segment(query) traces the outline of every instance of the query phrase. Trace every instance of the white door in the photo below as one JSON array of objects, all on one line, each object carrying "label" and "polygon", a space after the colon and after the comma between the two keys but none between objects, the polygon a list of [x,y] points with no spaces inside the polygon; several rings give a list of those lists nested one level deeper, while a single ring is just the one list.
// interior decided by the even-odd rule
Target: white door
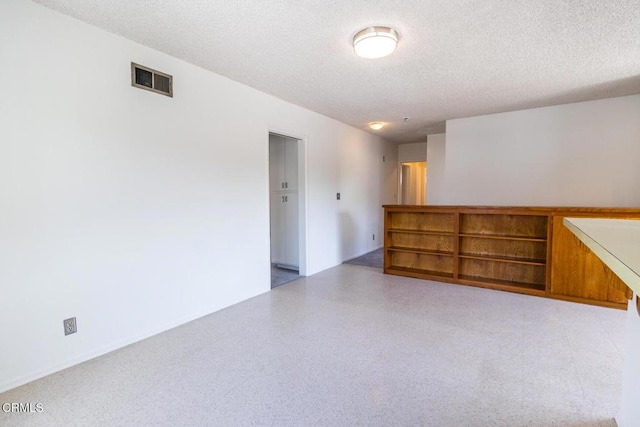
[{"label": "white door", "polygon": [[284,194],[272,192],[270,195],[270,223],[271,245],[271,263],[281,264],[285,263],[286,256],[285,253],[285,244],[282,237],[285,233],[286,228],[285,223],[286,214],[284,200]]},{"label": "white door", "polygon": [[270,192],[280,191],[284,191],[285,173],[285,146],[283,137],[277,135],[269,134],[269,160]]},{"label": "white door", "polygon": [[296,269],[299,265],[299,239],[298,226],[299,222],[298,201],[298,140],[278,135],[269,134],[270,211],[271,233],[271,262]]},{"label": "white door", "polygon": [[284,204],[286,228],[284,232],[285,245],[285,260],[283,264],[297,267],[299,264],[299,250],[298,227],[298,194],[293,192],[285,194]]},{"label": "white door", "polygon": [[298,140],[290,138],[284,138],[284,169],[285,187],[285,191],[298,191]]}]

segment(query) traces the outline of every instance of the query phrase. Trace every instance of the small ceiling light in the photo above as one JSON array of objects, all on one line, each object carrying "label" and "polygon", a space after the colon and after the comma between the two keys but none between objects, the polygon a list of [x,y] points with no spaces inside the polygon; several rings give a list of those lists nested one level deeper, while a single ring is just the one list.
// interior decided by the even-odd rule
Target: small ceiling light
[{"label": "small ceiling light", "polygon": [[384,125],[383,123],[379,122],[373,122],[369,124],[369,127],[374,130],[380,130]]},{"label": "small ceiling light", "polygon": [[398,34],[393,28],[376,26],[366,28],[360,31],[354,36],[353,43],[356,54],[365,58],[380,58],[391,54],[396,48],[399,38]]}]

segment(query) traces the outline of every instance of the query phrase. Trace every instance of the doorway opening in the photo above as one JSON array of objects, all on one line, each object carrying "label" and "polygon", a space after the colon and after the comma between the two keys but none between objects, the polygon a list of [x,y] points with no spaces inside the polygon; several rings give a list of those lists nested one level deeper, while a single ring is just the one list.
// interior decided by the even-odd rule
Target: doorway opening
[{"label": "doorway opening", "polygon": [[427,161],[418,161],[416,162],[403,162],[400,166],[400,196],[401,194],[400,204],[409,205],[426,205]]},{"label": "doorway opening", "polygon": [[269,133],[269,185],[270,207],[270,251],[271,273],[271,289],[299,278],[302,270],[300,261],[304,259],[304,242],[301,231],[304,224],[301,220],[304,204],[304,187],[303,183],[304,177],[301,167],[304,163],[304,145],[301,140],[291,137],[275,133]]}]

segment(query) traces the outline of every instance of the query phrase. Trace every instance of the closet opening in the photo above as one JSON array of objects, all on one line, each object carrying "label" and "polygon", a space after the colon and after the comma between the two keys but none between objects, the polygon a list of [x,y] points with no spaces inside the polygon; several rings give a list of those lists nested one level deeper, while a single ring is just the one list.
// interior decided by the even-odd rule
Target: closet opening
[{"label": "closet opening", "polygon": [[269,133],[269,187],[270,209],[270,251],[271,273],[271,289],[296,279],[304,274],[301,261],[304,260],[304,232],[304,220],[302,220],[304,211],[304,174],[301,167],[304,163],[304,145],[302,140],[296,138],[275,133]]},{"label": "closet opening", "polygon": [[402,162],[400,165],[400,204],[407,205],[426,205],[426,199],[427,165],[427,161],[417,161],[415,162]]}]

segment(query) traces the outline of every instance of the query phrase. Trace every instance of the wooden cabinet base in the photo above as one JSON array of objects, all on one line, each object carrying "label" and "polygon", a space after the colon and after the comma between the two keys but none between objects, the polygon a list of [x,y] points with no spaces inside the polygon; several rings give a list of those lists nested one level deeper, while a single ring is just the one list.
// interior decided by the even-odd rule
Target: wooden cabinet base
[{"label": "wooden cabinet base", "polygon": [[615,308],[625,309],[632,295],[627,286],[563,225],[562,218],[570,217],[640,218],[640,209],[520,207],[440,206],[420,206],[386,205],[385,210],[385,234],[384,273],[506,291]]}]

